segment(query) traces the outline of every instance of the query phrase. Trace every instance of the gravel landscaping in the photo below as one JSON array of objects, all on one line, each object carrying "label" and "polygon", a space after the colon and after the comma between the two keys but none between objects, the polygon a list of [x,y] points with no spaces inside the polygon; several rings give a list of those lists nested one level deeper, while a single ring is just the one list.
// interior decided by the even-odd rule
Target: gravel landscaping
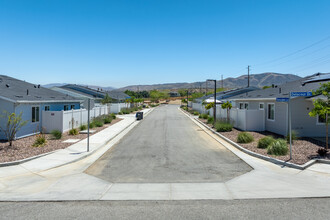
[{"label": "gravel landscaping", "polygon": [[[311,138],[302,138],[293,141],[292,150],[292,159],[291,161],[289,153],[285,156],[279,156],[271,155],[267,154],[267,149],[263,149],[257,148],[258,140],[264,137],[269,135],[275,138],[284,138],[284,137],[273,133],[267,132],[248,132],[254,137],[254,141],[250,143],[246,144],[239,143],[239,145],[249,150],[259,154],[285,161],[300,165],[302,165],[309,161],[313,159],[326,159],[330,160],[330,156],[329,151],[326,157],[320,157],[316,151],[321,147],[325,147],[325,143],[315,140]],[[231,132],[218,132],[220,134],[237,143],[237,136],[241,131],[234,128]],[[207,125],[207,120],[203,119],[198,119],[201,121]],[[186,111],[187,113],[192,114]],[[210,127],[213,125],[209,125]]]},{"label": "gravel landscaping", "polygon": [[[44,134],[47,140],[47,144],[42,147],[34,147],[32,146],[36,139],[36,135],[20,139],[13,141],[13,146],[9,146],[9,142],[0,142],[0,163],[6,162],[10,162],[20,160],[31,157],[61,149],[67,148],[69,146],[73,143],[64,143],[62,142],[68,139],[78,139],[82,140],[87,138],[87,134],[70,135],[66,132],[62,134],[62,138],[56,141],[51,134]],[[112,120],[111,124],[106,124],[102,127],[95,127],[90,130],[95,130],[96,132],[89,135],[92,135],[118,122],[123,119],[115,118],[117,119]]]}]

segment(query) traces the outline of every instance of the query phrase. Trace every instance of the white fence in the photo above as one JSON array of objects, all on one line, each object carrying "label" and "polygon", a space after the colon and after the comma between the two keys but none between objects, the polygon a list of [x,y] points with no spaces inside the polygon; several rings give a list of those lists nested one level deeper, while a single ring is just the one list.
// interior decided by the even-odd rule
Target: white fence
[{"label": "white fence", "polygon": [[[234,127],[245,131],[264,131],[265,129],[265,111],[263,110],[252,110],[238,109],[234,108],[230,110],[229,114],[230,120],[233,124]],[[209,113],[209,115],[213,117],[213,108],[207,111],[204,106],[200,103],[192,103],[192,109],[201,113]],[[216,107],[216,115],[217,119],[226,119],[227,117],[227,111],[226,109],[222,109],[220,105]]]},{"label": "white fence", "polygon": [[[88,123],[88,110],[84,109],[77,109],[79,110],[61,111],[42,111],[42,127],[44,132],[48,133],[54,130],[60,130],[61,132],[65,132],[73,128],[77,128],[81,125]],[[123,108],[128,106],[124,103],[120,103],[116,104],[113,104],[99,107],[95,107],[90,110],[90,119],[103,115],[111,113],[118,113]]]}]

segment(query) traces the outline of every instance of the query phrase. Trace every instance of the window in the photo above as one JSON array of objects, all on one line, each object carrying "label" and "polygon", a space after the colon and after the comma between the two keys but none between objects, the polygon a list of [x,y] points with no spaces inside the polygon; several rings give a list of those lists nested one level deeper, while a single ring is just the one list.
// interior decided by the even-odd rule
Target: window
[{"label": "window", "polygon": [[39,107],[32,107],[32,122],[39,122]]},{"label": "window", "polygon": [[275,105],[273,104],[268,104],[268,117],[267,115],[268,120],[275,120]]},{"label": "window", "polygon": [[325,115],[318,115],[317,118],[317,124],[325,124],[326,120],[326,119]]},{"label": "window", "polygon": [[248,109],[248,103],[239,103],[239,109]]},{"label": "window", "polygon": [[75,105],[71,105],[71,110],[75,109]]},{"label": "window", "polygon": [[64,111],[68,111],[69,110],[69,106],[68,105],[64,105]]},{"label": "window", "polygon": [[44,108],[45,111],[50,111],[50,106],[45,106],[45,110]]},{"label": "window", "polygon": [[264,108],[264,103],[259,103],[259,110],[263,110]]}]

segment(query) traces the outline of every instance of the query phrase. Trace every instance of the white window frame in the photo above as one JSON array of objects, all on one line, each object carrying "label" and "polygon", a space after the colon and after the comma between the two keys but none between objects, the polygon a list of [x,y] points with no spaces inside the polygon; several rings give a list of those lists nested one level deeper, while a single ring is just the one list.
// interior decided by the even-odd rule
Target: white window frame
[{"label": "white window frame", "polygon": [[[50,111],[50,106],[49,105],[45,105],[44,107],[44,111]],[[46,108],[47,108],[47,109],[46,110]]]},{"label": "white window frame", "polygon": [[[270,121],[275,121],[275,114],[276,110],[275,107],[275,103],[267,103],[267,120]],[[274,107],[274,119],[269,119],[269,105],[273,105]]]},{"label": "white window frame", "polygon": [[[265,108],[265,104],[262,102],[260,102],[259,105],[259,110],[264,110]],[[261,108],[260,106],[262,103],[263,107]]]},{"label": "white window frame", "polygon": [[[248,110],[249,104],[248,102],[239,102],[239,109],[243,110],[241,109],[245,109]],[[242,104],[242,108],[241,108],[241,104]],[[247,109],[246,107],[247,104]]]},{"label": "white window frame", "polygon": [[[31,123],[39,123],[40,121],[40,106],[34,105],[32,106],[31,107],[31,114],[32,112],[31,117]],[[36,108],[34,109],[38,108],[38,116],[36,113],[36,109],[35,112],[35,119],[39,119],[34,121],[33,120],[33,108]]]},{"label": "white window frame", "polygon": [[319,125],[325,125],[325,122],[319,122],[319,115],[317,115],[316,120],[316,124]]},{"label": "white window frame", "polygon": [[[69,109],[69,105],[68,105],[64,105],[64,110],[64,111],[68,111]],[[65,109],[66,106],[67,106],[67,109]]]}]

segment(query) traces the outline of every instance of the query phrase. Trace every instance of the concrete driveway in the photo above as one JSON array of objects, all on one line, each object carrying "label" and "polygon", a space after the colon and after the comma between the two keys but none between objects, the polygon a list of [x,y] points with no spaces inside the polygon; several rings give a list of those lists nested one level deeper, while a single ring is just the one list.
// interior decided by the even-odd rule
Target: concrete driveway
[{"label": "concrete driveway", "polygon": [[224,182],[243,174],[252,170],[247,164],[208,135],[198,126],[188,118],[179,110],[177,105],[167,105],[157,108],[123,139],[88,169],[86,173],[108,181],[114,183],[176,183],[183,182],[187,183],[198,182]]}]

